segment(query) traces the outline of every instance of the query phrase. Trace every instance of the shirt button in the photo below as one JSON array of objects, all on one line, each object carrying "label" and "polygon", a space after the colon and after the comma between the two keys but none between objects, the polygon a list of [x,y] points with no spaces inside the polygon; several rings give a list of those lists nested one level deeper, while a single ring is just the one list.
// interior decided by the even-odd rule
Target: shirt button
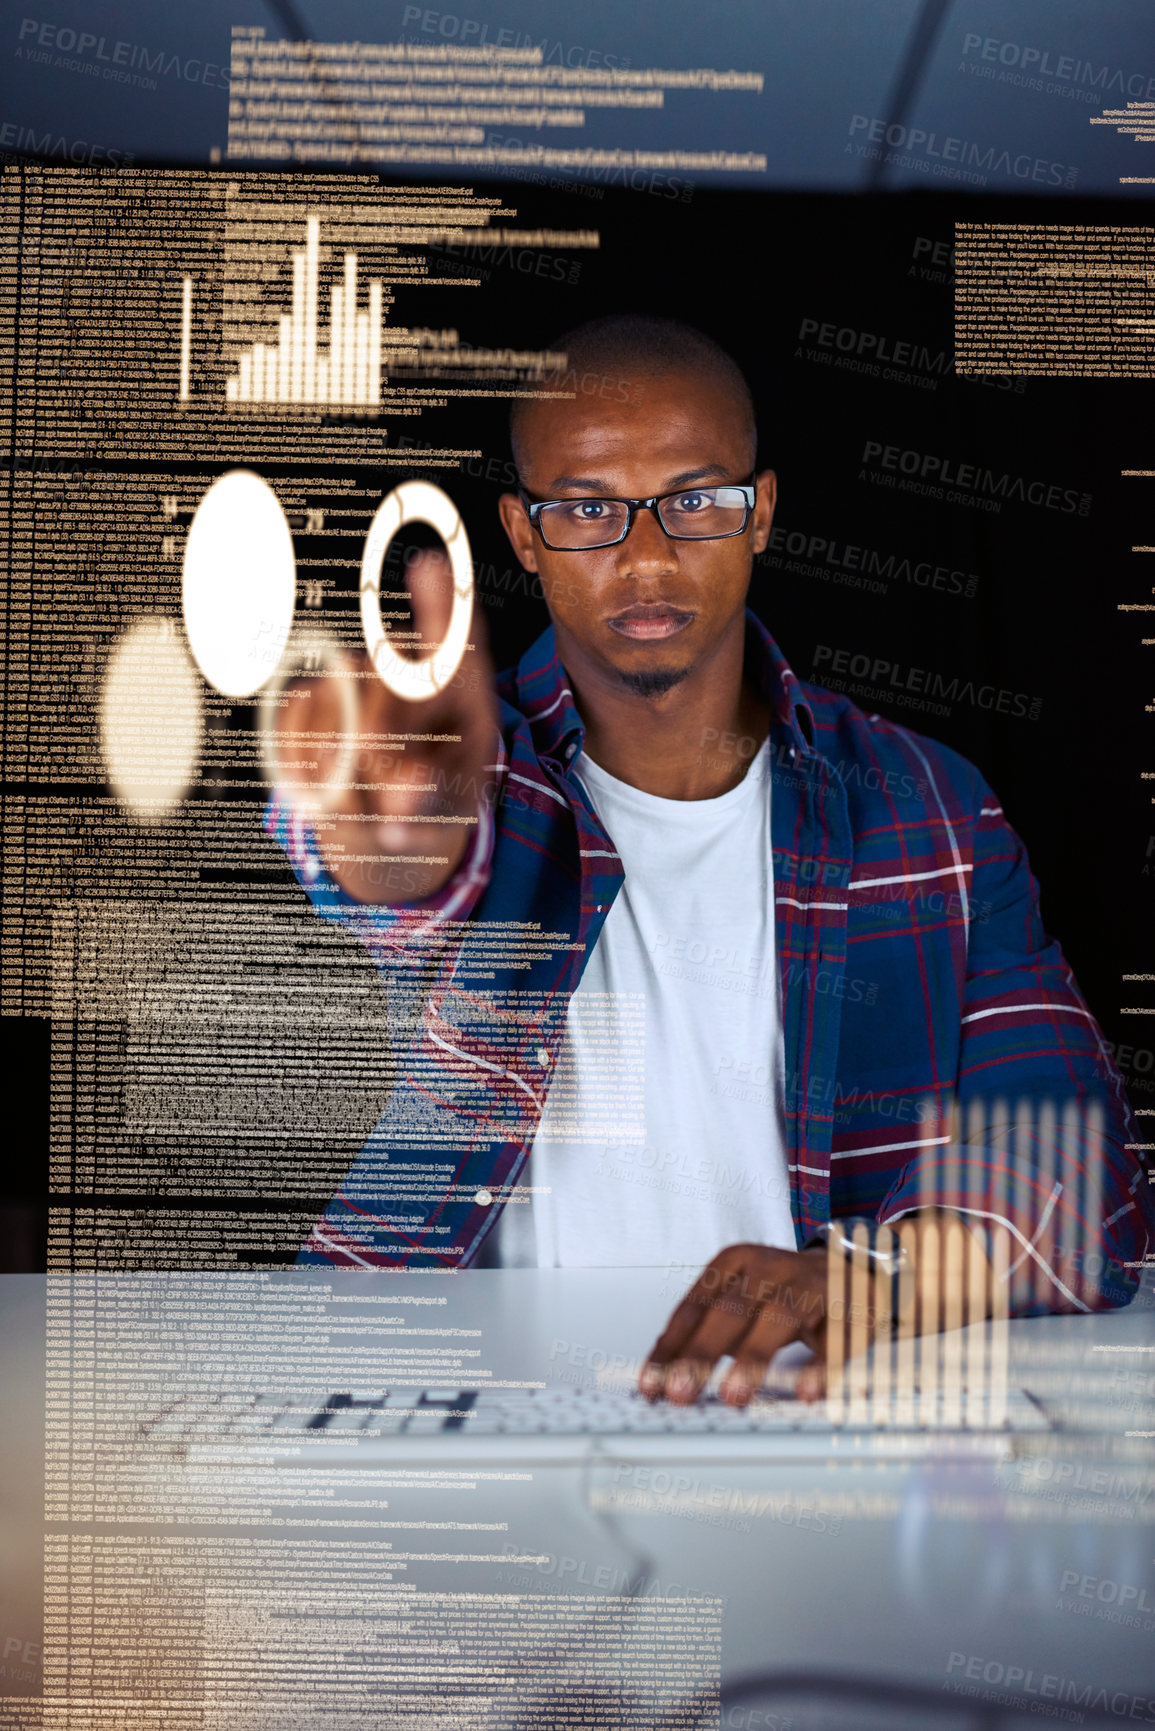
[{"label": "shirt button", "polygon": [[474,1199],[477,1204],[483,1206],[488,1206],[493,1200],[492,1194],[489,1190],[483,1189],[477,1192]]},{"label": "shirt button", "polygon": [[536,1053],[536,1058],[540,1067],[547,1067],[549,1063],[549,1054],[547,1050],[544,1046],[539,1046]]}]

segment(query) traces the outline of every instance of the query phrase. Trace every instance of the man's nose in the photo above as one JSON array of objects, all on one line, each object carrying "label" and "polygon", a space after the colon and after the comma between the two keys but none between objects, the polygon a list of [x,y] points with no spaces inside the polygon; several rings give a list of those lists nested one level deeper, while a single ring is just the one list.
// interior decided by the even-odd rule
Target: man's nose
[{"label": "man's nose", "polygon": [[636,509],[628,535],[618,548],[618,575],[625,577],[638,577],[665,574],[676,570],[678,565],[677,544],[664,531],[656,517],[656,511],[653,507]]}]

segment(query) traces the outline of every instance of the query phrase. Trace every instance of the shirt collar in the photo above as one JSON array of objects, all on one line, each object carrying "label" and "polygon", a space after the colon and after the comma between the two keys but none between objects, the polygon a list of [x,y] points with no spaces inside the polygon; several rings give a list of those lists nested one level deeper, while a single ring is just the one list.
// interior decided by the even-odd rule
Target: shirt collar
[{"label": "shirt collar", "polygon": [[[537,639],[517,664],[514,676],[515,704],[529,721],[538,755],[556,759],[567,766],[584,747],[584,727],[575,705],[568,678],[558,656],[552,625]],[[746,670],[770,708],[772,717],[798,751],[807,754],[815,751],[814,717],[802,691],[802,686],[766,627],[749,609],[746,613]]]}]

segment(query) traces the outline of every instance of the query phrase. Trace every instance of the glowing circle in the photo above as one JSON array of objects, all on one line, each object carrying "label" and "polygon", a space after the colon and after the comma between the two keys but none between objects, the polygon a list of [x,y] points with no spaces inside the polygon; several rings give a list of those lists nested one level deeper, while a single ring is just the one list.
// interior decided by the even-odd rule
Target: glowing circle
[{"label": "glowing circle", "polygon": [[[271,785],[291,792],[294,808],[307,817],[316,817],[326,811],[330,795],[346,790],[354,778],[358,711],[352,667],[334,643],[323,635],[318,634],[299,640],[278,668],[271,682],[262,691],[259,710],[259,730],[263,761]],[[337,680],[342,713],[338,748],[332,769],[323,781],[295,781],[280,755],[277,726],[281,695],[286,685],[298,678],[315,678],[326,675]],[[297,749],[308,749],[306,735]]]},{"label": "glowing circle", "polygon": [[101,705],[101,738],[107,777],[115,795],[135,816],[148,820],[163,817],[178,804],[189,784],[199,758],[203,727],[201,684],[172,619],[152,616],[139,619],[117,641],[106,668]]},{"label": "glowing circle", "polygon": [[[361,618],[366,647],[378,676],[395,695],[413,701],[430,698],[446,686],[458,669],[467,643],[472,612],[473,574],[471,552],[465,527],[452,500],[438,487],[423,481],[411,481],[398,486],[382,502],[372,520],[363,551],[360,590]],[[443,641],[428,656],[416,661],[401,656],[389,641],[382,626],[379,603],[382,562],[389,544],[400,528],[413,521],[423,521],[435,529],[445,544],[452,567],[454,596],[450,622]]]},{"label": "glowing circle", "polygon": [[296,577],[292,537],[281,506],[271,488],[251,471],[233,470],[220,477],[203,497],[189,530],[184,554],[182,592],[184,619],[190,647],[207,682],[226,696],[247,697],[262,688],[276,671],[290,631],[295,605]]}]

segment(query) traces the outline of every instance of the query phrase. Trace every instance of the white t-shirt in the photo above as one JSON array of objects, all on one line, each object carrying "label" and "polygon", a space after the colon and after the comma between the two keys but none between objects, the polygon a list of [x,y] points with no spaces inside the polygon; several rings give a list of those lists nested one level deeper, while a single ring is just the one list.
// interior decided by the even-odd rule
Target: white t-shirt
[{"label": "white t-shirt", "polygon": [[583,755],[577,771],[623,862],[625,878],[569,1006],[565,1039],[523,1183],[534,1187],[532,1204],[509,1203],[501,1216],[500,1259],[506,1265],[567,1266],[703,1265],[728,1243],[750,1241],[795,1248],[785,1151],[780,990],[774,936],[768,747],[763,745],[740,784],[714,800],[684,801],[655,797],[620,781]]}]

